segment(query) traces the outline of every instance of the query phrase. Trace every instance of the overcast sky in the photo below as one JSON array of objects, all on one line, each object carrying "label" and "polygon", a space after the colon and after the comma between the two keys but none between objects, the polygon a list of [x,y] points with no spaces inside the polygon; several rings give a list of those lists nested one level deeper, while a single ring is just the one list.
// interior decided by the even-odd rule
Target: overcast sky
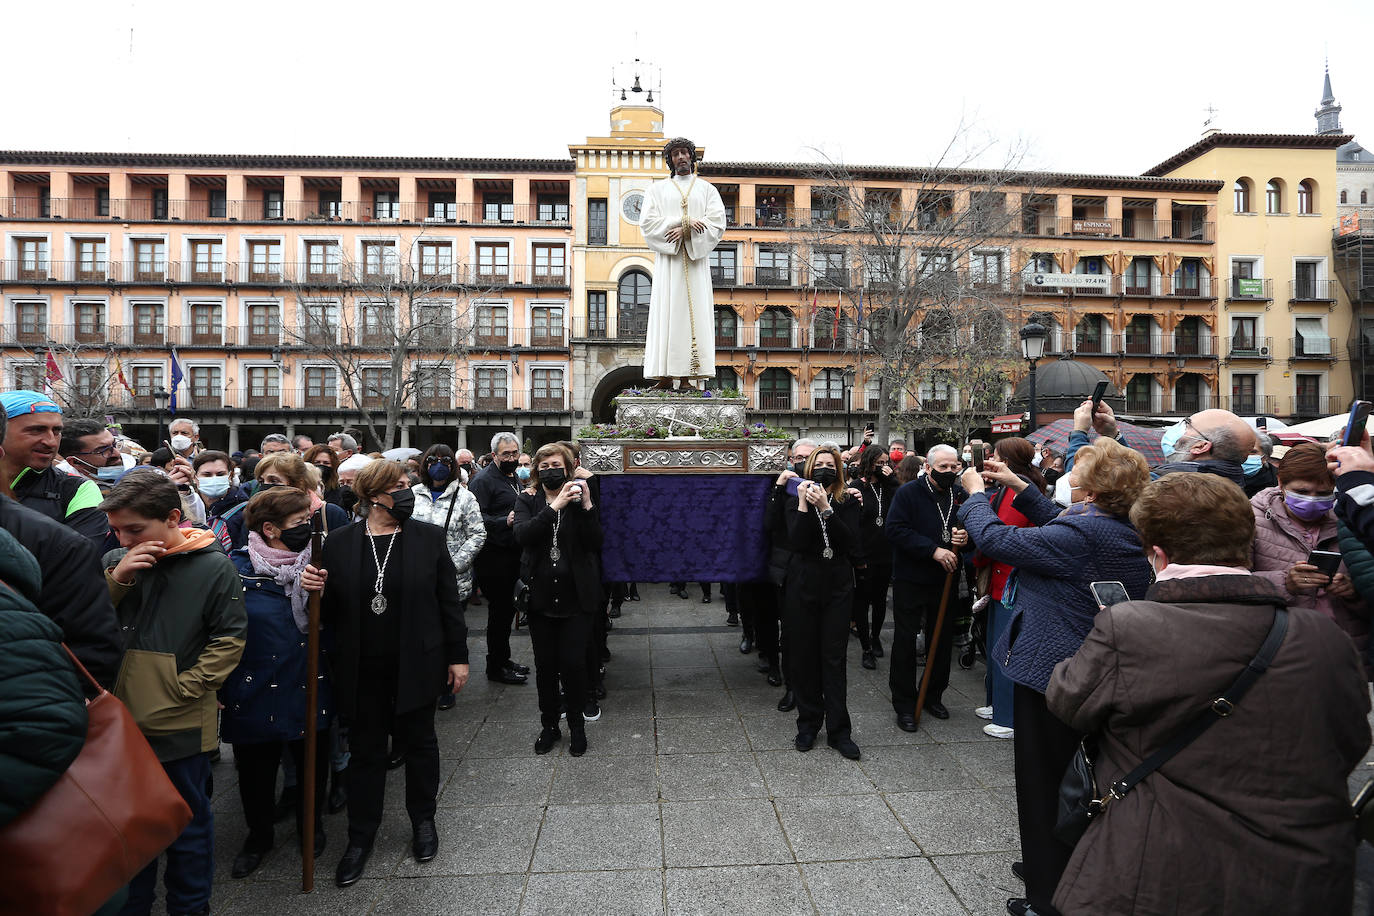
[{"label": "overcast sky", "polygon": [[1199,138],[1210,104],[1223,131],[1313,133],[1326,54],[1345,129],[1374,149],[1374,80],[1367,79],[1374,7],[1369,0],[1110,3],[1094,2],[963,2],[622,3],[507,0],[502,3],[251,0],[203,6],[178,0],[76,0],[63,5],[5,3],[7,42],[0,66],[8,109],[0,147],[12,149],[564,157],[569,143],[607,132],[612,65],[638,57],[653,62],[669,135],[685,134],[706,146],[709,159],[799,161],[823,155],[852,164],[918,165],[937,161],[962,121],[986,165],[1002,165],[1012,149],[1024,149],[1028,168],[1135,175]]}]

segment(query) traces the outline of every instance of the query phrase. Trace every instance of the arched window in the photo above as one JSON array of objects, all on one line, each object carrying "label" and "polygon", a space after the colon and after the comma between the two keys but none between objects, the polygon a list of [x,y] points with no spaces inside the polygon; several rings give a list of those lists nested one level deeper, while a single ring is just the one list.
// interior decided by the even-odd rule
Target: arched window
[{"label": "arched window", "polygon": [[1315,186],[1311,179],[1301,181],[1298,188],[1298,214],[1311,214],[1315,212],[1314,202],[1315,196],[1314,190]]},{"label": "arched window", "polygon": [[646,334],[652,283],[647,273],[637,269],[628,271],[619,280],[617,301],[618,309],[618,337],[642,337]]},{"label": "arched window", "polygon": [[759,320],[759,340],[758,345],[764,347],[792,347],[792,318],[790,313],[784,309],[776,308],[769,308],[763,312]]},{"label": "arched window", "polygon": [[714,314],[715,334],[715,344],[717,348],[728,347],[734,347],[738,345],[738,318],[733,309],[726,307],[717,307]]},{"label": "arched window", "polygon": [[1348,203],[1347,195],[1347,191],[1343,189],[1339,193],[1339,203],[1343,205]]},{"label": "arched window", "polygon": [[843,370],[837,369],[826,369],[817,374],[813,383],[812,394],[813,399],[812,406],[814,410],[841,410],[845,408],[845,383]]},{"label": "arched window", "polygon": [[759,379],[759,408],[768,410],[792,409],[792,378],[788,370],[781,368],[769,368],[762,372]]},{"label": "arched window", "polygon": [[707,381],[706,388],[719,391],[730,390],[739,390],[740,386],[739,376],[732,368],[725,366],[718,366],[714,378]]},{"label": "arched window", "polygon": [[1278,214],[1283,212],[1282,189],[1281,182],[1277,179],[1271,179],[1266,186],[1266,213],[1271,214]]},{"label": "arched window", "polygon": [[1362,205],[1368,203],[1368,194],[1367,190],[1362,190],[1360,196],[1360,202]]},{"label": "arched window", "polygon": [[1248,178],[1238,178],[1234,184],[1234,211],[1238,213],[1244,213],[1251,212],[1251,184]]}]

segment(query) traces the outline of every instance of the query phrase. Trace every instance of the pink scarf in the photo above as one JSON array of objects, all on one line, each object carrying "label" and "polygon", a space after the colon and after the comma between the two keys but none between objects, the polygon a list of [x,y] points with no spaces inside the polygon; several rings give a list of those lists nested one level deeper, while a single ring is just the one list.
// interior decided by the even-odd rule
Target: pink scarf
[{"label": "pink scarf", "polygon": [[276,583],[282,586],[290,601],[293,619],[300,633],[305,633],[308,626],[308,593],[301,587],[300,578],[304,568],[310,562],[311,550],[309,544],[299,553],[271,547],[257,532],[250,531],[247,544],[248,555],[255,571],[263,575],[271,576]]}]

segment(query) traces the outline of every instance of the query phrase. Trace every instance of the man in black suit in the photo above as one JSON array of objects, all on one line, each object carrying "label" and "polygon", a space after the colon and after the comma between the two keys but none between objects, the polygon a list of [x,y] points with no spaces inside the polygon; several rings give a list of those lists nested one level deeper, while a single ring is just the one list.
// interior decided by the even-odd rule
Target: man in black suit
[{"label": "man in black suit", "polygon": [[893,548],[893,587],[894,627],[889,684],[899,727],[908,732],[917,730],[915,715],[920,679],[917,637],[923,625],[927,638],[926,665],[934,665],[924,708],[936,718],[945,719],[950,715],[941,701],[949,680],[953,625],[948,613],[937,646],[931,639],[946,578],[959,569],[958,549],[967,544],[967,533],[956,526],[957,508],[965,493],[957,482],[961,467],[958,451],[947,445],[936,445],[927,454],[926,472],[898,489],[887,518],[886,531]]},{"label": "man in black suit", "polygon": [[510,634],[515,617],[514,588],[519,576],[521,549],[515,542],[513,531],[516,498],[523,486],[516,473],[521,450],[518,438],[511,432],[501,432],[493,437],[491,445],[495,460],[479,472],[469,484],[469,489],[478,501],[488,537],[473,566],[475,578],[488,606],[486,673],[489,680],[515,685],[527,683],[529,668],[511,661]]}]

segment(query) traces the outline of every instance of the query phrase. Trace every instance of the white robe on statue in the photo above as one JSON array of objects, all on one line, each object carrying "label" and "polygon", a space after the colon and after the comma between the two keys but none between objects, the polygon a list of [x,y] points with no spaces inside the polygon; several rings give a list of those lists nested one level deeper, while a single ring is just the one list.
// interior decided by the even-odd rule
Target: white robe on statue
[{"label": "white robe on statue", "polygon": [[[672,177],[655,182],[646,193],[640,224],[646,242],[656,255],[646,339],[644,375],[649,378],[711,378],[715,377],[714,312],[710,270],[707,257],[723,237],[726,221],[722,198],[712,185],[696,176]],[[702,221],[706,227],[703,232],[687,232],[684,273],[684,252],[666,238],[669,230],[682,225],[682,194],[688,194],[688,218]],[[697,366],[692,363],[694,331]]]}]

